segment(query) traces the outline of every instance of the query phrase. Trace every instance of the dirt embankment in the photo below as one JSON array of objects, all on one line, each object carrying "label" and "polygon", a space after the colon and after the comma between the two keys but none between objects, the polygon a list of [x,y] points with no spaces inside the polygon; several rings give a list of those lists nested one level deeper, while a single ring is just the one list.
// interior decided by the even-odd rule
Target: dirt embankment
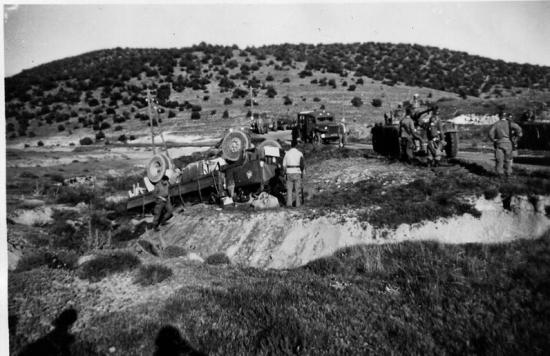
[{"label": "dirt embankment", "polygon": [[225,253],[236,263],[257,267],[278,268],[291,268],[303,265],[315,259],[330,255],[344,247],[362,244],[392,243],[407,240],[433,240],[445,243],[470,243],[474,242],[489,243],[505,242],[520,238],[537,238],[550,229],[550,219],[547,213],[550,208],[550,197],[540,196],[534,200],[519,195],[503,202],[498,195],[493,201],[481,198],[475,202],[476,209],[481,212],[481,216],[477,218],[469,214],[410,225],[402,224],[395,229],[383,228],[376,228],[369,224],[352,218],[347,219],[341,215],[325,216],[312,218],[300,210],[277,210],[251,213],[220,211],[212,207],[197,206],[183,214],[174,217],[172,222],[159,233],[148,232],[143,237],[163,246],[177,245],[204,256],[221,252]]}]

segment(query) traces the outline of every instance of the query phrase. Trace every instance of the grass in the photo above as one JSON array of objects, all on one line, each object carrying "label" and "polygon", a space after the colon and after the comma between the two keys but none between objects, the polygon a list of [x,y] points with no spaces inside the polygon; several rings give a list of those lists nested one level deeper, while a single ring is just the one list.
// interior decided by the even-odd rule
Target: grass
[{"label": "grass", "polygon": [[115,251],[97,257],[92,260],[85,262],[79,269],[78,274],[81,279],[86,279],[93,282],[98,281],[112,274],[127,271],[133,269],[141,264],[139,258],[131,253],[123,251]]},{"label": "grass", "polygon": [[18,263],[17,268],[18,272],[31,270],[37,268],[44,266],[55,269],[73,269],[77,267],[78,256],[74,251],[41,249],[24,255]]},{"label": "grass", "polygon": [[211,265],[220,265],[231,264],[231,262],[229,258],[226,254],[222,253],[216,253],[209,256],[205,259],[205,263]]},{"label": "grass", "polygon": [[[93,315],[77,338],[77,343],[93,344],[97,353],[105,353],[111,345],[124,354],[152,354],[154,337],[162,326],[168,323],[177,327],[191,344],[210,355],[247,354],[261,355],[278,354],[354,355],[359,354],[543,354],[550,346],[550,303],[550,232],[540,239],[490,245],[475,244],[449,245],[432,242],[406,242],[397,244],[357,246],[344,249],[329,257],[290,271],[275,271],[233,267],[216,271],[216,282],[211,285],[199,284],[182,288],[166,300],[156,304],[143,304],[130,310]],[[189,266],[194,274],[205,277],[212,273],[208,266]],[[18,292],[11,289],[10,298],[16,297]],[[25,286],[10,282],[10,288]]]},{"label": "grass", "polygon": [[139,269],[136,277],[135,278],[134,283],[138,284],[142,286],[148,286],[156,284],[161,282],[172,276],[173,272],[171,268],[158,264],[151,264],[153,265],[141,266]]}]

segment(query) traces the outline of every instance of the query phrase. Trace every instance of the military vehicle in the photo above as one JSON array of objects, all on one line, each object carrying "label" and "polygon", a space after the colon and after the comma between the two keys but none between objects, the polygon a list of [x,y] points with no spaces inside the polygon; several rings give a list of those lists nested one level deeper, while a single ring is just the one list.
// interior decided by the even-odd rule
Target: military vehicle
[{"label": "military vehicle", "polygon": [[324,110],[317,110],[315,111],[305,111],[298,113],[296,122],[298,133],[298,137],[301,141],[316,144],[327,143],[331,141],[337,141],[343,134],[343,126],[339,123],[335,122],[333,114]]},{"label": "military vehicle", "polygon": [[[401,158],[401,147],[399,133],[399,121],[400,117],[393,112],[391,115],[386,115],[384,122],[380,122],[375,124],[371,131],[373,150],[377,153],[395,158]],[[448,158],[455,158],[458,153],[458,132],[454,124],[448,121],[442,120],[442,124],[444,133],[444,145],[443,150]],[[428,108],[426,109],[413,111],[411,116],[420,135],[425,138],[425,128],[426,120],[422,120],[422,115],[429,113],[432,109]],[[420,156],[426,155],[427,150],[423,147],[420,147],[420,142],[416,142],[416,146],[415,155]]]}]

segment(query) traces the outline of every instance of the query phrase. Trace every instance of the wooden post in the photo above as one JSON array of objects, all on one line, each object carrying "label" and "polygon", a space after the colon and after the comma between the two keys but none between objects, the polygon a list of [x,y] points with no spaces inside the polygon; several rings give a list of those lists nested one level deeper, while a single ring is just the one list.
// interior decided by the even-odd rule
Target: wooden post
[{"label": "wooden post", "polygon": [[153,154],[156,154],[156,149],[154,139],[153,119],[152,117],[151,108],[152,101],[151,98],[150,91],[151,90],[147,89],[147,94],[148,110],[148,114],[150,122],[151,132],[152,144],[153,150]]}]

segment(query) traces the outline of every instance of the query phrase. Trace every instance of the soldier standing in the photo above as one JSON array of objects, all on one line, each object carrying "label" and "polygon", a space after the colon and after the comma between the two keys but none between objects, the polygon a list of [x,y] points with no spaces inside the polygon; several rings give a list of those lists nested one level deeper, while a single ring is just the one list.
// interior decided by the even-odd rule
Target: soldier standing
[{"label": "soldier standing", "polygon": [[411,116],[412,112],[411,107],[407,107],[405,116],[400,122],[399,129],[399,133],[401,149],[401,159],[407,163],[411,163],[413,158],[413,150],[415,149],[415,145],[414,140],[422,141],[422,139],[418,133],[415,127],[414,122]]},{"label": "soldier standing", "polygon": [[442,153],[442,144],[444,137],[441,121],[438,115],[438,107],[434,107],[431,115],[429,120],[427,124],[427,128],[426,132],[428,141],[427,147],[428,151],[428,166],[438,166],[441,159]]},{"label": "soldier standing", "polygon": [[499,121],[492,125],[489,132],[489,137],[493,143],[495,150],[495,170],[497,175],[502,176],[503,172],[508,177],[512,174],[513,152],[514,149],[512,140],[516,137],[518,138],[522,136],[522,131],[521,127],[507,118],[504,112],[499,112]]},{"label": "soldier standing", "polygon": [[297,149],[295,143],[292,142],[290,150],[286,152],[283,161],[283,166],[286,176],[286,190],[287,194],[286,199],[286,203],[287,207],[292,207],[293,197],[293,191],[295,192],[296,202],[296,207],[301,206],[302,194],[302,182],[305,166],[303,154]]},{"label": "soldier standing", "polygon": [[153,225],[155,231],[159,231],[159,225],[163,223],[169,219],[173,216],[173,209],[170,201],[169,188],[169,180],[167,176],[163,176],[161,180],[155,186],[155,191],[156,202],[154,210],[154,216]]}]

